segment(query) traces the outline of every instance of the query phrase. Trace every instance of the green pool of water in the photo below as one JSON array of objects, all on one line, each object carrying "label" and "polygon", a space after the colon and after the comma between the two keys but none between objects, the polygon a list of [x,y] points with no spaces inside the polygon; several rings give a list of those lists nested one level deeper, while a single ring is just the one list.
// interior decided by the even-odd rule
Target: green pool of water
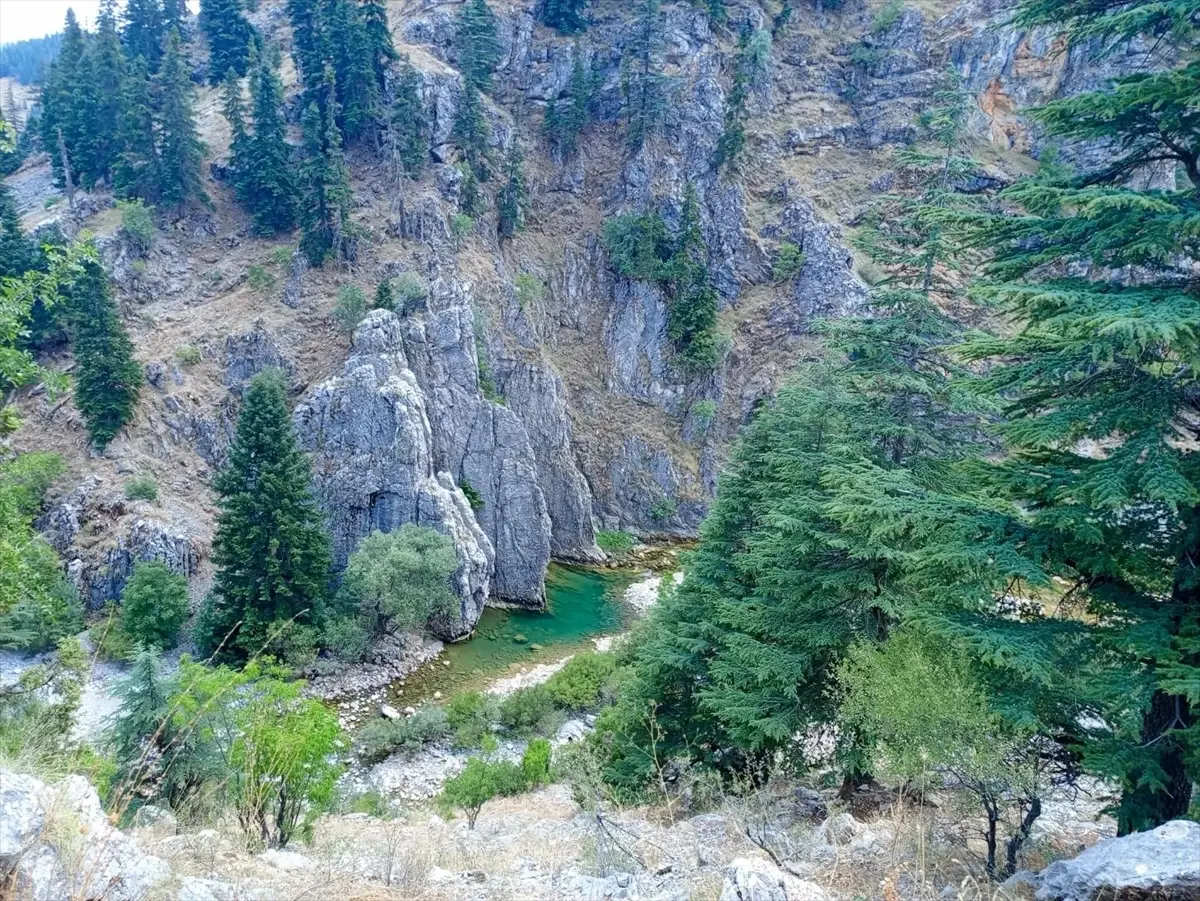
[{"label": "green pool of water", "polygon": [[394,684],[388,693],[396,704],[409,705],[440,691],[445,696],[454,691],[480,687],[526,665],[556,660],[590,645],[593,638],[622,632],[634,617],[623,601],[624,590],[641,575],[637,570],[594,569],[551,564],[546,579],[547,607],[545,611],[486,609],[471,640],[449,645],[439,659],[408,676],[403,685]]}]

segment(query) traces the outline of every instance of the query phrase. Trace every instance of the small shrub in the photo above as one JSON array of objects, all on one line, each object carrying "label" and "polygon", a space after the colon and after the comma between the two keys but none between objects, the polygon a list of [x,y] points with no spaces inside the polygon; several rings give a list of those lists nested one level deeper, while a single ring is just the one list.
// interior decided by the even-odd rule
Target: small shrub
[{"label": "small shrub", "polygon": [[678,509],[677,502],[673,497],[665,496],[659,501],[648,511],[651,518],[659,522],[664,522],[674,517]]},{"label": "small shrub", "polygon": [[714,400],[707,399],[698,402],[692,406],[691,411],[697,432],[701,435],[707,434],[717,413],[717,406]]},{"label": "small shrub", "polygon": [[136,278],[140,278],[145,275],[148,267],[145,260],[138,259],[133,261],[130,266],[131,270]]},{"label": "small shrub", "polygon": [[201,351],[193,345],[184,345],[176,349],[175,354],[176,361],[181,365],[188,366],[195,365],[201,362],[202,356]]},{"label": "small shrub", "polygon": [[133,643],[163,649],[173,647],[188,612],[188,585],[186,577],[172,571],[161,561],[148,561],[137,564],[122,594],[121,627]]},{"label": "small shrub", "polygon": [[142,474],[134,477],[127,482],[124,491],[125,497],[129,500],[137,500],[157,503],[159,499],[159,491],[157,482],[152,475]]},{"label": "small shrub", "polygon": [[615,659],[611,654],[590,652],[578,654],[571,658],[562,669],[548,680],[546,687],[556,704],[562,707],[575,710],[587,709],[595,706],[599,700],[601,689],[613,674],[616,668]]},{"label": "small shrub", "polygon": [[364,317],[367,310],[367,303],[365,295],[361,289],[354,285],[344,285],[338,289],[332,316],[340,331],[347,334],[352,333]]},{"label": "small shrub", "polygon": [[441,741],[450,736],[451,728],[446,711],[441,707],[434,705],[423,705],[411,716],[397,720],[380,719],[367,724],[357,735],[359,755],[364,762],[370,764],[376,763],[397,752],[412,754],[417,752],[426,745]]},{"label": "small shrub", "polygon": [[451,219],[450,226],[451,234],[457,247],[461,246],[462,240],[474,229],[475,221],[471,216],[465,213],[457,213]]},{"label": "small shrub", "polygon": [[806,255],[795,243],[784,241],[780,245],[777,257],[773,267],[773,278],[776,283],[786,283],[796,278],[802,271],[806,261]]},{"label": "small shrub", "polygon": [[377,791],[367,790],[353,795],[343,802],[340,809],[342,813],[362,813],[377,819],[389,819],[393,816],[390,803],[386,797]]},{"label": "small shrub", "polygon": [[50,195],[44,202],[44,209],[49,210],[53,208],[61,199],[61,195]]},{"label": "small shrub", "polygon": [[497,704],[493,697],[477,691],[459,692],[452,696],[446,705],[445,709],[449,725],[453,732],[456,746],[466,748],[480,747],[486,737],[490,737],[492,724],[497,720]]},{"label": "small shrub", "polygon": [[424,280],[414,272],[404,272],[395,279],[394,290],[397,301],[397,308],[403,315],[407,315],[420,309],[424,306],[429,294],[428,287]]},{"label": "small shrub", "polygon": [[540,280],[531,274],[523,272],[518,275],[515,281],[515,292],[519,307],[522,311],[539,302],[543,296],[544,286]]},{"label": "small shrub", "polygon": [[381,309],[394,312],[396,308],[394,294],[390,279],[384,279],[378,285],[372,303],[372,309]]},{"label": "small shrub", "polygon": [[638,544],[638,538],[630,533],[621,531],[607,531],[601,530],[596,533],[596,543],[603,550],[610,553],[622,553],[628,551]]},{"label": "small shrub", "polygon": [[527,747],[522,758],[521,767],[524,780],[528,786],[533,787],[544,785],[550,781],[550,773],[552,749],[549,740],[542,738],[531,741]]},{"label": "small shrub", "polygon": [[877,11],[872,18],[871,31],[873,35],[880,35],[891,29],[901,18],[904,12],[904,5],[903,0],[889,0],[886,4]]},{"label": "small shrub", "polygon": [[294,255],[294,249],[290,246],[281,246],[273,249],[268,255],[268,261],[270,265],[283,266],[289,265]]},{"label": "small shrub", "polygon": [[150,209],[146,207],[139,198],[131,201],[117,200],[117,207],[120,213],[122,224],[122,231],[131,245],[138,253],[143,254],[149,251],[153,243],[155,232],[155,226]]},{"label": "small shrub", "polygon": [[473,510],[479,510],[483,508],[485,503],[482,497],[469,481],[465,479],[461,479],[459,483],[459,488],[463,493]]},{"label": "small shrub", "polygon": [[544,684],[519,689],[502,700],[499,706],[499,720],[502,725],[519,734],[547,735],[555,728],[555,698]]},{"label": "small shrub", "polygon": [[444,807],[463,811],[467,817],[469,829],[473,830],[482,805],[496,796],[509,796],[521,793],[528,787],[521,767],[509,761],[490,762],[479,758],[470,758],[462,772],[445,782],[440,800]]},{"label": "small shrub", "polygon": [[102,617],[89,627],[88,632],[92,644],[100,656],[112,660],[126,661],[130,659],[135,649],[135,645],[123,628],[120,610],[114,602],[110,601],[105,606]]},{"label": "small shrub", "polygon": [[363,621],[363,617],[351,615],[333,618],[325,627],[322,634],[321,644],[336,659],[344,663],[355,663],[362,660],[370,646],[371,634],[370,624]]},{"label": "small shrub", "polygon": [[205,286],[210,287],[214,287],[222,281],[224,274],[222,270],[218,267],[207,270],[201,275],[201,279]]},{"label": "small shrub", "polygon": [[248,283],[251,288],[255,290],[263,290],[271,288],[276,282],[275,276],[269,271],[261,265],[251,265],[248,270]]}]

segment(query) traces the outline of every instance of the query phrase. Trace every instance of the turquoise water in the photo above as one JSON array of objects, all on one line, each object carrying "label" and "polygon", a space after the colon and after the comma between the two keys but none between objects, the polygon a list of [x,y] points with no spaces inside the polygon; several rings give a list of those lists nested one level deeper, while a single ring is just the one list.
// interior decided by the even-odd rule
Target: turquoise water
[{"label": "turquoise water", "polygon": [[452,691],[481,686],[523,666],[558,659],[591,644],[593,638],[622,632],[634,617],[622,600],[626,588],[639,577],[638,571],[583,568],[552,563],[546,577],[547,610],[541,611],[486,609],[471,639],[448,646],[439,659],[410,675],[403,686],[393,685],[389,693],[394,700],[409,705],[440,690],[444,695]]}]

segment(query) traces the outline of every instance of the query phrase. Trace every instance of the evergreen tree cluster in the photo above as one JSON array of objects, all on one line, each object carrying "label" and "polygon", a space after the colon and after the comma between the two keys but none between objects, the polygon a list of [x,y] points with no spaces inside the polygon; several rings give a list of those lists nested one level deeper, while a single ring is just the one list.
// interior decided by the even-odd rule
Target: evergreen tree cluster
[{"label": "evergreen tree cluster", "polygon": [[231,181],[239,201],[252,214],[257,232],[263,234],[286,232],[295,227],[297,216],[297,184],[293,168],[293,150],[286,140],[287,125],[282,113],[283,87],[269,54],[253,55],[250,64],[250,118],[246,114],[241,85],[235,70],[229,69],[223,89],[223,112],[231,127],[230,163]]},{"label": "evergreen tree cluster", "polygon": [[62,34],[55,34],[44,37],[28,39],[0,45],[0,76],[14,78],[23,84],[30,85],[42,83],[46,68],[58,53],[62,39]]},{"label": "evergreen tree cluster", "polygon": [[632,152],[639,152],[647,140],[657,131],[669,103],[670,81],[661,71],[661,35],[660,30],[661,0],[637,0],[633,25],[634,38],[622,59],[621,88],[626,125],[626,143]]},{"label": "evergreen tree cluster", "polygon": [[211,84],[219,84],[231,70],[241,77],[246,75],[252,51],[258,46],[259,39],[256,31],[244,15],[242,0],[202,0],[200,7],[199,24],[206,37],[209,48],[208,79]]},{"label": "evergreen tree cluster", "polygon": [[121,196],[181,208],[190,200],[206,201],[199,174],[204,148],[197,135],[191,100],[192,92],[188,60],[177,28],[164,32],[168,19],[156,0],[128,3],[124,32],[118,32],[115,0],[104,0],[94,35],[82,32],[72,11],[68,11],[60,53],[50,66],[42,93],[42,113],[39,125],[42,146],[49,152],[56,182],[67,189],[69,197],[76,186],[88,187],[102,180]]},{"label": "evergreen tree cluster", "polygon": [[582,49],[576,45],[573,55],[572,72],[566,96],[551,99],[547,105],[543,123],[543,132],[557,152],[566,157],[573,157],[578,149],[578,139],[590,119],[592,101],[597,88],[597,76],[585,66]]},{"label": "evergreen tree cluster", "polygon": [[684,372],[699,373],[710,371],[721,361],[716,327],[719,299],[708,272],[706,244],[700,227],[699,206],[694,187],[689,185],[683,202],[678,230],[673,236],[659,213],[620,215],[605,224],[604,239],[612,265],[624,277],[656,283],[666,295],[668,310],[668,335],[674,346],[676,363]]},{"label": "evergreen tree cluster", "polygon": [[494,71],[499,61],[500,51],[497,35],[497,18],[485,0],[468,0],[462,7],[457,20],[455,46],[463,82],[463,92],[453,127],[453,137],[462,149],[465,160],[475,177],[482,181],[490,177],[488,150],[490,130],[485,114],[482,93],[490,90]]},{"label": "evergreen tree cluster", "polygon": [[[661,760],[685,756],[724,771],[756,771],[781,759],[805,768],[805,738],[836,728],[838,765],[850,785],[879,773],[907,782],[930,775],[976,796],[987,823],[988,874],[999,879],[1011,873],[1050,788],[1086,773],[1121,785],[1118,826],[1125,833],[1188,815],[1200,774],[1200,402],[1200,302],[1195,283],[1200,151],[1189,99],[1200,95],[1200,72],[1186,51],[1194,38],[1194,5],[1027,0],[1016,14],[1019,25],[1064,28],[1071,41],[1109,46],[1149,33],[1170,66],[1117,79],[1110,89],[1054,101],[1032,112],[1053,140],[1105,140],[1114,150],[1096,168],[1076,174],[1054,164],[989,198],[971,189],[979,169],[964,148],[965,96],[950,74],[923,119],[921,142],[897,155],[907,192],[881,198],[855,239],[880,270],[868,315],[818,325],[825,347],[756,416],[743,435],[681,585],[658,606],[629,650],[630,680],[600,725],[608,779],[627,789],[661,778]],[[633,278],[663,270],[687,238],[672,238],[652,217],[640,217],[606,233],[615,267]],[[946,312],[969,302],[988,305],[1007,322],[1000,336],[967,331]],[[1174,188],[1143,188],[1128,177],[1165,164]]]},{"label": "evergreen tree cluster", "polygon": [[385,122],[382,101],[386,69],[397,58],[386,19],[386,4],[381,0],[288,0],[288,10],[293,26],[295,44],[293,54],[304,86],[303,109],[315,103],[323,116],[330,100],[335,108],[335,119],[344,145],[366,137],[377,142],[381,125]]},{"label": "evergreen tree cluster", "polygon": [[538,20],[563,34],[575,34],[585,30],[587,23],[585,15],[590,0],[540,0],[536,10]]}]

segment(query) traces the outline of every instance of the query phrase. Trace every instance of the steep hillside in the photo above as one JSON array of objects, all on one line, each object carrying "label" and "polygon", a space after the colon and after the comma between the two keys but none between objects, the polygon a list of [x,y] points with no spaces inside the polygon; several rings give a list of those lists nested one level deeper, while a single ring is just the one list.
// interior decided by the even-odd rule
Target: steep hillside
[{"label": "steep hillside", "polygon": [[[775,0],[733,2],[722,26],[689,2],[666,2],[654,26],[669,93],[659,124],[639,151],[628,147],[622,86],[637,37],[627,3],[600,0],[584,33],[568,38],[535,23],[532,0],[496,2],[502,58],[486,109],[495,160],[520,142],[529,197],[524,228],[509,241],[497,238],[495,181],[481,185],[487,209],[467,225],[455,218],[464,184],[451,129],[464,92],[453,49],[457,4],[399,0],[388,9],[395,44],[420,69],[431,163],[420,181],[405,180],[387,154],[359,145],[349,155],[360,238],[354,263],[309,270],[290,241],[256,238],[222,178],[230,135],[214,88],[198,87],[197,111],[211,164],[205,178],[212,205],[162,225],[144,259],[129,243],[107,192],[78,193],[73,211],[54,193],[44,155],[8,179],[30,229],[56,221],[69,233],[96,233],[148,379],[134,422],[101,455],[91,451],[72,402],[32,392],[20,401],[27,423],[11,440],[16,450],[53,449],[67,457],[73,486],[42,521],[93,609],[118,595],[136,559],[158,558],[191,575],[196,596],[207,590],[213,510],[210,476],[225,460],[242,386],[260,369],[280,366],[290,379],[301,441],[314,455],[317,492],[327,511],[339,563],[366,533],[412,521],[434,525],[456,538],[462,611],[450,635],[468,632],[487,599],[538,607],[548,560],[599,560],[596,530],[690,537],[705,514],[731,441],[755,408],[813,348],[810,323],[864,308],[872,271],[857,266],[847,236],[871,198],[897,184],[891,151],[920,137],[916,122],[941,71],[953,66],[978,101],[970,125],[997,184],[1032,168],[1040,139],[1018,114],[1021,106],[1084,89],[1127,64],[1120,52],[1104,58],[1102,72],[1080,52],[1062,53],[1053,36],[1006,27],[1003,3],[879,5],[851,1],[839,10],[796,9],[785,25]],[[680,368],[667,330],[668,304],[657,285],[618,276],[603,246],[603,224],[620,213],[658,211],[669,229],[678,228],[689,191],[695,192],[712,281],[720,295],[718,366],[706,374]],[[733,171],[718,171],[713,158],[724,131],[742,34],[760,33],[771,57],[745,99],[746,148]],[[351,341],[334,316],[338,288],[355,284],[370,298],[380,280],[408,273],[428,291],[401,314],[371,313]],[[598,85],[576,155],[554,151],[540,132],[547,104],[568,95],[576,53]],[[292,39],[283,3],[262,2],[254,23],[286,51]],[[161,488],[158,504],[125,500],[123,486],[135,474],[152,474]],[[805,254],[801,271],[776,278],[780,247],[791,244]],[[285,51],[284,77],[290,98],[297,92],[295,71]]]}]

